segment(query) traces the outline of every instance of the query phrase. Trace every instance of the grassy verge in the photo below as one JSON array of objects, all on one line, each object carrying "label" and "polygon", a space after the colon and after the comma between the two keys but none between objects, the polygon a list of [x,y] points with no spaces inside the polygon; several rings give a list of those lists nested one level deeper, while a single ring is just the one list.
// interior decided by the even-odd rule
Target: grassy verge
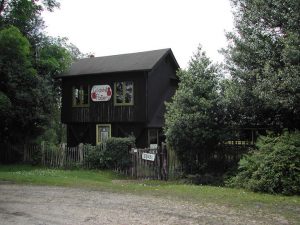
[{"label": "grassy verge", "polygon": [[0,181],[6,181],[24,184],[47,185],[88,188],[93,189],[106,191],[121,192],[162,197],[194,202],[205,204],[213,204],[245,210],[250,209],[256,209],[261,212],[278,214],[283,216],[293,224],[298,224],[300,220],[300,196],[285,196],[262,194],[250,192],[244,190],[220,187],[203,186],[187,185],[174,182],[152,181],[135,181],[127,180],[126,177],[116,174],[110,171],[70,170],[48,169],[40,167],[36,167],[21,165],[14,165],[12,166],[0,166]]}]

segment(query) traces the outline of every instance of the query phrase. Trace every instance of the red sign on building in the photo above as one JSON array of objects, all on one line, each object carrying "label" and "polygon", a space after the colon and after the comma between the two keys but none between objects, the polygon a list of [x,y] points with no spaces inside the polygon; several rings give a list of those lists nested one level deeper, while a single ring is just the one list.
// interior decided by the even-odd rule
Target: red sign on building
[{"label": "red sign on building", "polygon": [[91,97],[92,101],[97,102],[105,101],[109,101],[111,98],[112,94],[112,90],[110,86],[108,85],[96,85],[92,87],[91,92]]}]

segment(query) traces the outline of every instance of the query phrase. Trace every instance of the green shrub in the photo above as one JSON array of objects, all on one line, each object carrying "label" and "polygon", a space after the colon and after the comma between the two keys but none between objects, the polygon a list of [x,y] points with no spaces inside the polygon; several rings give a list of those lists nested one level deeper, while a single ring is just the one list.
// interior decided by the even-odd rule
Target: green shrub
[{"label": "green shrub", "polygon": [[[31,150],[31,154],[29,159],[27,159],[26,163],[28,163],[32,165],[39,165],[41,164],[42,156],[41,148],[40,148],[38,144],[37,146],[32,148]],[[35,146],[33,143],[32,146]],[[30,144],[29,145],[30,147]]]},{"label": "green shrub", "polygon": [[94,169],[99,169],[104,168],[104,164],[103,166],[101,159],[102,159],[102,154],[103,154],[101,146],[93,146],[89,144],[85,144],[87,145],[84,145],[84,153],[85,151],[84,164],[85,166]]},{"label": "green shrub", "polygon": [[127,138],[118,138],[114,137],[109,139],[106,142],[106,147],[103,155],[104,163],[105,163],[107,168],[114,169],[125,169],[131,166],[131,156],[129,152],[131,147],[133,147],[135,142],[135,139],[131,137]]},{"label": "green shrub", "polygon": [[100,145],[96,146],[86,145],[84,146],[85,150],[85,155],[84,164],[90,168],[109,169],[124,169],[128,168],[131,164],[131,156],[129,152],[130,148],[134,146],[135,139],[130,137],[128,138],[118,138],[112,137],[114,138],[109,138],[106,142]]},{"label": "green shrub", "polygon": [[240,161],[237,175],[228,180],[227,185],[231,186],[244,188],[256,191],[272,193],[279,193],[287,195],[300,194],[300,134],[298,131],[291,133],[286,132],[280,136],[271,135],[259,138],[257,145],[258,150],[244,156]]}]

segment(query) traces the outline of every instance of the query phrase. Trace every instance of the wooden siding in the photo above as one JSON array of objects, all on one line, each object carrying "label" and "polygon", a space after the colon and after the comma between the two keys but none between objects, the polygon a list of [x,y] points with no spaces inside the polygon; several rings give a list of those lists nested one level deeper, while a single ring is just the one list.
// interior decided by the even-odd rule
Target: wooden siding
[{"label": "wooden siding", "polygon": [[[176,82],[176,68],[173,64],[168,54],[166,57],[162,59],[160,64],[152,71],[149,73],[148,80],[148,118],[148,122],[151,122],[152,120],[156,120],[156,125],[157,123],[161,126],[158,127],[162,127],[164,122],[164,116],[165,110],[164,101],[170,101],[172,96],[174,95],[177,87],[178,82]],[[162,108],[157,115],[157,111],[162,104],[163,110]]]},{"label": "wooden siding", "polygon": [[[146,87],[145,76],[144,72],[137,73],[136,71],[132,73],[126,73],[106,74],[67,78],[63,79],[62,86],[62,122],[65,123],[102,123],[125,122],[142,122],[146,121],[146,97],[145,93]],[[134,106],[114,106],[113,96],[108,102],[94,102],[90,100],[88,107],[72,107],[72,87],[75,85],[82,85],[86,84],[90,86],[90,90],[93,85],[109,84],[113,91],[114,81],[134,81]]]},{"label": "wooden siding", "polygon": [[[67,125],[67,142],[69,146],[76,146],[80,143],[89,143],[95,146],[96,142],[96,125],[101,123],[71,123]],[[110,123],[111,127],[111,137],[127,137],[130,135],[136,136],[136,143],[138,147],[143,147],[147,145],[147,131],[144,123]]]}]

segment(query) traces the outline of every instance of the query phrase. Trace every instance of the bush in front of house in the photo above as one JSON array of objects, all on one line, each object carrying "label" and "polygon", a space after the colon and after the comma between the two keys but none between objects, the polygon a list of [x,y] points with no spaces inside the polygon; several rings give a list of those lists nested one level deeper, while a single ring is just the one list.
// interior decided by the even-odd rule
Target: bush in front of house
[{"label": "bush in front of house", "polygon": [[85,166],[90,168],[97,169],[118,169],[122,170],[128,168],[131,164],[131,156],[129,152],[134,145],[135,139],[131,137],[125,138],[119,138],[113,137],[106,140],[106,142],[96,146],[88,145],[90,144],[84,146],[85,155],[84,162]]},{"label": "bush in front of house", "polygon": [[135,144],[135,140],[133,137],[123,138],[111,137],[113,138],[109,138],[106,142],[106,147],[103,153],[104,153],[103,156],[104,162],[107,168],[112,169],[120,169],[122,170],[127,168],[131,166],[131,155],[129,152],[132,146],[133,148]]},{"label": "bush in front of house", "polygon": [[104,168],[104,165],[102,163],[102,154],[103,154],[102,150],[102,146],[93,146],[89,144],[87,144],[83,146],[85,154],[84,159],[84,166],[93,169],[99,169]]},{"label": "bush in front of house", "polygon": [[300,194],[300,133],[297,131],[292,133],[285,132],[280,136],[271,135],[262,137],[258,140],[257,145],[258,150],[244,156],[240,161],[237,175],[228,180],[227,184],[228,186],[239,187],[261,192],[274,193],[279,193],[289,195]]}]

